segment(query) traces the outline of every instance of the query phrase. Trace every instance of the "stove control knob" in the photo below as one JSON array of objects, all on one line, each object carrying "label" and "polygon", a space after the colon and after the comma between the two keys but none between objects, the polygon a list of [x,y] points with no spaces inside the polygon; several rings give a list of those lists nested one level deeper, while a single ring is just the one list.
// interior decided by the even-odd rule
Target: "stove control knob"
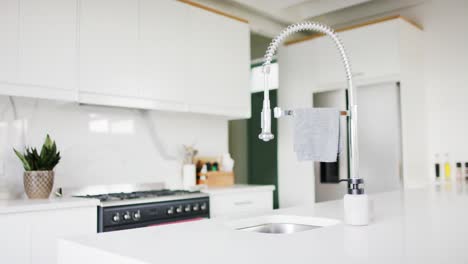
[{"label": "stove control knob", "polygon": [[167,209],[167,214],[170,215],[174,214],[174,207],[171,207]]},{"label": "stove control knob", "polygon": [[203,203],[200,207],[201,210],[203,211],[207,210],[207,204],[205,203]]},{"label": "stove control knob", "polygon": [[118,223],[120,220],[120,214],[119,213],[115,213],[112,217],[112,221],[116,223]]},{"label": "stove control knob", "polygon": [[190,212],[191,210],[191,206],[190,205],[186,205],[184,208],[185,213],[186,212]]},{"label": "stove control knob", "polygon": [[198,204],[194,204],[192,208],[193,211],[199,211],[199,204],[197,203]]},{"label": "stove control knob", "polygon": [[130,211],[129,213],[128,211],[124,213],[123,218],[125,220],[130,220],[131,218]]},{"label": "stove control knob", "polygon": [[176,208],[176,213],[182,213],[183,209],[181,205]]},{"label": "stove control knob", "polygon": [[141,216],[140,210],[139,210],[133,213],[133,219],[136,220],[140,220]]}]

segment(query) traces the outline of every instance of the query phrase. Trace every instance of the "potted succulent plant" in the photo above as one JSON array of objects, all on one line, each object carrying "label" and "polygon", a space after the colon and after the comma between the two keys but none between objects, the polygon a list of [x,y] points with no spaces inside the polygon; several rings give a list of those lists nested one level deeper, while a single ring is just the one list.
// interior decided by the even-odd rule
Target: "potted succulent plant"
[{"label": "potted succulent plant", "polygon": [[39,154],[36,148],[27,147],[24,153],[21,153],[14,148],[14,151],[22,163],[25,170],[23,179],[25,191],[27,195],[30,199],[45,199],[49,197],[53,187],[54,179],[54,172],[53,170],[60,160],[60,152],[57,151],[56,143],[54,142],[48,134]]}]

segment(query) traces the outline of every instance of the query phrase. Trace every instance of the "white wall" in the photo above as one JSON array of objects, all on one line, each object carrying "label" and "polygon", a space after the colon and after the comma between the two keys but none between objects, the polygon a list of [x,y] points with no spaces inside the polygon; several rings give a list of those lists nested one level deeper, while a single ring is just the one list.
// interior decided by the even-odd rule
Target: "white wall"
[{"label": "white wall", "polygon": [[13,99],[17,109],[17,121],[13,117],[13,109],[7,97],[0,95],[0,160],[3,166],[0,170],[0,184],[7,182],[8,188],[17,195],[22,194],[22,168],[19,161],[13,154],[12,147],[22,148],[24,144],[40,147],[47,133],[56,141],[63,157],[56,169],[56,178],[55,187],[70,187],[97,184],[163,182],[177,189],[179,183],[182,154],[182,144],[194,144],[202,156],[217,156],[228,151],[228,128],[226,120],[212,116],[174,113],[81,105],[36,99],[18,98]]},{"label": "white wall", "polygon": [[[427,113],[427,160],[433,160],[434,154],[449,152],[453,167],[457,161],[468,161],[468,144],[466,139],[468,135],[468,104],[468,48],[468,30],[465,26],[468,22],[466,14],[468,10],[468,0],[432,0],[416,6],[400,10],[396,12],[416,22],[424,27],[422,44],[420,48],[424,51],[424,88],[426,92],[426,104],[414,105],[425,109]],[[312,177],[305,176],[301,172],[312,171],[311,164],[302,164],[283,152],[279,154],[279,170],[280,192],[284,196],[279,198],[281,206],[293,206],[306,201],[313,201],[314,183]],[[310,106],[310,98],[304,95],[304,91],[293,91],[290,86],[285,94],[280,92],[279,104],[286,108],[291,107]],[[288,84],[308,77],[307,70],[293,65],[287,65],[281,60],[281,56],[288,56],[289,49],[284,49],[284,53],[279,56],[280,70],[286,68],[295,68],[294,72],[288,74]],[[282,139],[279,143],[279,149],[287,150],[291,149],[293,139],[291,129],[283,129],[279,133]],[[431,162],[427,162],[427,166],[431,173],[420,176],[433,178],[434,169]],[[280,127],[292,127],[292,120],[280,120]],[[383,17],[396,13],[392,12],[379,15]],[[292,101],[297,103],[293,106],[284,104]],[[289,164],[287,168],[280,163]],[[414,71],[420,71],[418,66]],[[280,87],[282,82],[287,80],[280,80]],[[311,59],[305,57],[304,61]],[[284,198],[286,192],[288,197]]]},{"label": "white wall", "polygon": [[[435,153],[449,153],[454,166],[457,161],[468,162],[468,73],[468,30],[466,26],[468,22],[468,0],[432,0],[418,6],[401,10],[399,13],[415,21],[423,26],[425,62],[425,86],[427,94],[428,132],[428,158],[433,162]],[[430,167],[430,178],[434,179],[434,170],[431,162]]]},{"label": "white wall", "polygon": [[[356,95],[358,106],[358,114],[359,120],[358,124],[359,146],[359,175],[365,180],[365,191],[369,194],[399,190],[402,186],[402,173],[401,169],[402,155],[400,103],[400,90],[394,81],[367,85],[356,86]],[[342,199],[345,189],[344,184],[320,183],[320,164],[315,162],[315,192],[316,202]],[[334,107],[341,109],[346,109],[345,90],[334,90],[313,94],[313,107]],[[339,155],[340,165],[339,171],[341,180],[347,178],[348,171],[347,166],[347,155]],[[346,128],[346,119],[341,119],[342,128]],[[346,143],[343,153],[347,151]]]}]

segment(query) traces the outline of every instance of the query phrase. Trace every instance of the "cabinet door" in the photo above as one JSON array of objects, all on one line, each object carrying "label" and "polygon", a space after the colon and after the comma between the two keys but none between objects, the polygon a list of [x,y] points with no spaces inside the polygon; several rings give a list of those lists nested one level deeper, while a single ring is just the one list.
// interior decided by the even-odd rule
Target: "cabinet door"
[{"label": "cabinet door", "polygon": [[17,73],[18,45],[18,20],[19,0],[2,0],[0,3],[0,69],[0,82],[12,82],[17,78],[16,73]]},{"label": "cabinet door", "polygon": [[1,263],[29,264],[31,260],[30,226],[29,222],[33,219],[28,219],[28,217],[23,217],[28,214],[7,214],[3,215],[0,215],[0,241]]},{"label": "cabinet door", "polygon": [[86,208],[76,208],[32,213],[34,216],[35,221],[31,223],[31,258],[33,264],[42,264],[44,263],[53,264],[57,262],[57,251],[58,239],[73,236],[89,235],[97,232],[97,211],[95,207],[88,207]]},{"label": "cabinet door", "polygon": [[218,217],[222,217],[240,215],[251,213],[259,213],[268,212],[273,210],[273,193],[270,191],[257,191],[255,192],[251,192],[228,194],[224,194],[214,195],[210,196],[210,213],[212,218]]},{"label": "cabinet door", "polygon": [[[76,38],[77,21],[76,17],[77,9],[77,5],[76,0],[20,0],[20,16],[19,37],[20,41],[19,64],[19,83],[28,85],[71,90],[75,90],[77,81],[76,74],[77,51]],[[53,92],[51,92],[49,98],[54,98]],[[34,88],[30,88],[33,95],[34,95]]]},{"label": "cabinet door", "polygon": [[[348,55],[354,80],[369,80],[387,77],[397,75],[400,71],[399,67],[400,59],[398,48],[398,20],[393,20],[386,22],[359,28],[339,33]],[[304,49],[304,46],[315,47],[302,55],[308,59],[310,63],[304,66],[316,77],[311,81],[315,88],[321,89],[331,84],[345,83],[346,77],[343,64],[339,53],[333,41],[328,37],[324,37],[289,46],[287,49]]]},{"label": "cabinet door", "polygon": [[[284,107],[311,107],[311,102],[310,97],[305,95],[312,93],[314,86],[322,76],[320,73],[321,67],[319,60],[320,54],[319,46],[317,41],[313,40],[288,46],[280,47],[278,55],[279,67],[279,87],[284,87],[284,92],[278,91],[278,105]],[[280,128],[281,126],[281,122],[279,122]],[[344,71],[339,72],[344,74]]]},{"label": "cabinet door", "polygon": [[135,96],[139,95],[136,83],[136,77],[138,29],[138,1],[130,0],[81,0],[79,34],[80,38],[79,51],[80,92],[85,92],[106,95]]},{"label": "cabinet door", "polygon": [[352,69],[355,79],[371,79],[399,74],[401,59],[399,48],[399,34],[399,24],[397,19],[384,22],[348,31],[342,33],[342,37],[345,46],[348,50],[350,59],[353,69]]},{"label": "cabinet door", "polygon": [[190,32],[186,41],[190,54],[187,65],[188,74],[187,78],[188,82],[186,87],[187,101],[191,110],[197,112],[216,114],[224,114],[250,117],[250,93],[249,85],[250,63],[249,32],[248,25],[232,19],[197,8],[190,8],[189,23]]},{"label": "cabinet door", "polygon": [[140,0],[140,27],[138,79],[143,98],[174,102],[185,103],[185,87],[187,56],[187,48],[191,43],[186,38],[188,31],[187,27],[188,21],[187,17],[189,7],[185,4],[171,0]]}]

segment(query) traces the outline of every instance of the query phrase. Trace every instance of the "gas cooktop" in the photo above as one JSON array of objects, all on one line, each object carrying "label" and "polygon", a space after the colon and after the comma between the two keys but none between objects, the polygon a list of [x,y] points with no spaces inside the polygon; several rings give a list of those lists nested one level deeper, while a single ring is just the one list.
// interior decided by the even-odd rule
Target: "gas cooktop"
[{"label": "gas cooktop", "polygon": [[149,184],[127,185],[89,186],[84,188],[68,189],[60,188],[57,194],[63,196],[69,196],[83,198],[96,199],[100,200],[100,205],[98,208],[98,213],[97,226],[98,232],[105,232],[136,228],[146,227],[170,223],[192,221],[209,218],[210,216],[210,204],[209,195],[199,191],[173,190],[165,189],[162,184],[154,183]]},{"label": "gas cooktop", "polygon": [[193,194],[201,194],[201,191],[197,191],[175,190],[163,189],[161,190],[156,190],[140,191],[130,192],[110,193],[106,194],[84,195],[78,195],[73,197],[100,199],[99,200],[102,202],[119,201],[139,199],[144,199],[161,197],[176,196],[189,196]]},{"label": "gas cooktop", "polygon": [[159,202],[176,201],[188,199],[208,197],[208,194],[198,191],[174,190],[166,189],[163,184],[155,183],[148,183],[150,184],[126,185],[88,186],[83,188],[74,188],[70,189],[64,188],[59,189],[58,195],[63,196],[96,199],[100,200],[101,204],[101,207],[105,207],[127,205],[133,205]]}]

